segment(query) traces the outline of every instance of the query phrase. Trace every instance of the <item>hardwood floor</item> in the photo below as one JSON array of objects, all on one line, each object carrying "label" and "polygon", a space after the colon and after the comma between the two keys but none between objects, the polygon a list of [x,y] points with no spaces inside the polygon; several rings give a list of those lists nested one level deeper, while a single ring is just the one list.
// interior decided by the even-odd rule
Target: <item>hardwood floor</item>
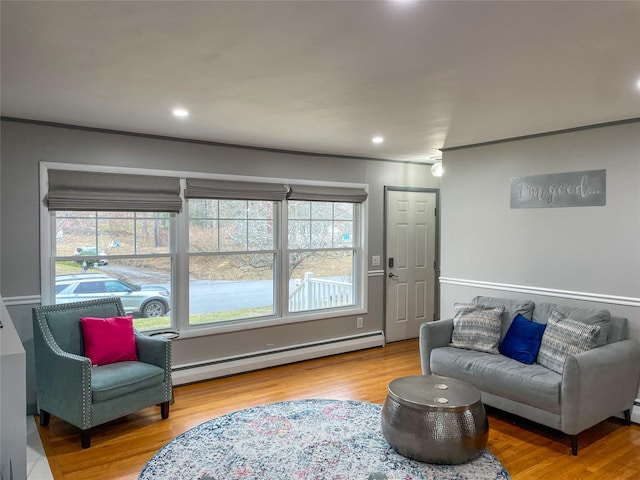
[{"label": "hardwood floor", "polygon": [[[313,398],[347,399],[379,403],[384,403],[388,382],[400,376],[420,374],[417,339],[390,344],[383,348],[376,348],[297,363],[175,388],[175,403],[167,420],[160,420],[160,408],[150,408],[95,428],[90,449],[80,449],[79,430],[53,417],[47,428],[38,428],[55,480],[97,480],[136,479],[142,468],[155,452],[174,437],[207,420],[234,411],[262,404],[294,399]],[[558,432],[488,407],[490,431],[488,448],[504,465],[514,480],[545,479],[593,479],[604,480],[640,478],[640,425],[627,426],[620,420],[610,419],[581,434],[579,438],[579,456],[571,456],[569,438]]]}]

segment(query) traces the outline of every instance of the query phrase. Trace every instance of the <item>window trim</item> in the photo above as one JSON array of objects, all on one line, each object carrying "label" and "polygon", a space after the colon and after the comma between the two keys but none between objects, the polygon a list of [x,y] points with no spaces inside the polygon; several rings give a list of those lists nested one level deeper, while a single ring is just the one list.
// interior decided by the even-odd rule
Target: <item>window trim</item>
[{"label": "window trim", "polygon": [[[186,205],[171,218],[170,241],[173,246],[172,252],[163,256],[173,257],[175,262],[172,269],[172,326],[180,331],[181,338],[188,338],[255,329],[311,321],[360,315],[368,313],[368,221],[368,200],[356,204],[354,219],[354,250],[357,260],[354,270],[354,290],[355,306],[297,312],[286,312],[288,303],[288,249],[285,249],[288,226],[286,211],[287,205],[285,201],[276,202],[280,228],[278,234],[275,247],[280,253],[276,253],[275,289],[278,302],[273,316],[257,317],[198,325],[190,325],[188,316],[189,304],[189,285],[179,281],[183,278],[188,279],[188,209]],[[163,170],[152,170],[143,168],[61,163],[42,161],[40,165],[40,200],[44,199],[48,190],[47,182],[49,169],[168,177],[172,176],[180,178],[181,196],[186,188],[186,178],[196,178],[244,182],[307,185],[311,187],[338,187],[368,191],[369,185],[360,183],[346,183],[327,181],[307,181],[292,179]],[[40,287],[42,304],[51,304],[55,298],[54,278],[56,257],[51,255],[55,240],[55,229],[50,227],[53,214],[41,200],[40,205],[40,262],[41,268]]]}]

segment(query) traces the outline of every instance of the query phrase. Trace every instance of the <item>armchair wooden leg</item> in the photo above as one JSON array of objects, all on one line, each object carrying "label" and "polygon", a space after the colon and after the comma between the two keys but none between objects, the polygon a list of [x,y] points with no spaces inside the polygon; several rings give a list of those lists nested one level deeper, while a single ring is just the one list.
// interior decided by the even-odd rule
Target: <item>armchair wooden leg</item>
[{"label": "armchair wooden leg", "polygon": [[573,456],[577,456],[578,452],[578,435],[571,435],[571,442],[572,454]]},{"label": "armchair wooden leg", "polygon": [[631,421],[631,410],[629,409],[627,410],[625,410],[624,413],[625,421],[627,426],[631,426],[632,422]]},{"label": "armchair wooden leg", "polygon": [[164,402],[160,405],[161,409],[161,415],[162,419],[167,419],[169,416],[170,402],[168,401],[166,402]]},{"label": "armchair wooden leg", "polygon": [[82,430],[81,433],[81,444],[83,449],[89,448],[91,443],[91,431],[92,430],[88,429],[86,430]]},{"label": "armchair wooden leg", "polygon": [[50,413],[43,410],[40,410],[39,419],[40,426],[44,427],[48,426],[50,419]]}]

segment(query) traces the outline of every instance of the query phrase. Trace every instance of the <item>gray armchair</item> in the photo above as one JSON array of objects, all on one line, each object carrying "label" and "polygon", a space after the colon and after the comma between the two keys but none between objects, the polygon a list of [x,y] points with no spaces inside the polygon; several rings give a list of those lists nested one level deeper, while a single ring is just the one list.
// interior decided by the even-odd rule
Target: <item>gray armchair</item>
[{"label": "gray armchair", "polygon": [[83,336],[80,321],[80,317],[96,317],[103,318],[127,315],[119,298],[103,299],[33,308],[33,322],[38,404],[41,426],[48,426],[51,414],[80,428],[82,448],[89,448],[91,428],[149,406],[160,404],[162,419],[168,418],[170,401],[172,397],[171,364],[171,341],[161,337],[151,337],[135,332],[138,361],[120,362],[92,367],[90,359],[84,356]]}]

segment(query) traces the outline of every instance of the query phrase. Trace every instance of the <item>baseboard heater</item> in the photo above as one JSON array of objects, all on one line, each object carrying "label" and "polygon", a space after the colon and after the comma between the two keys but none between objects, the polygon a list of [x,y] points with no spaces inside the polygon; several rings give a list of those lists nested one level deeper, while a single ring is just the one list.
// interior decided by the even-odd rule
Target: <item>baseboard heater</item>
[{"label": "baseboard heater", "polygon": [[255,352],[248,354],[221,358],[211,361],[180,365],[174,365],[172,369],[172,377],[174,385],[181,385],[230,375],[285,364],[342,353],[385,345],[385,338],[382,330],[354,336],[342,337],[323,341],[294,345],[277,349]]}]

